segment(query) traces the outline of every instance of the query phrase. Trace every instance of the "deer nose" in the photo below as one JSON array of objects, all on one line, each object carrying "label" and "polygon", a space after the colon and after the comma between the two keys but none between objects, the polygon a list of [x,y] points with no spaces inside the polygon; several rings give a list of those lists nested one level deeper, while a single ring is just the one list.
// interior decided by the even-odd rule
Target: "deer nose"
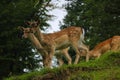
[{"label": "deer nose", "polygon": [[23,34],[22,37],[23,38],[27,38],[27,36]]}]

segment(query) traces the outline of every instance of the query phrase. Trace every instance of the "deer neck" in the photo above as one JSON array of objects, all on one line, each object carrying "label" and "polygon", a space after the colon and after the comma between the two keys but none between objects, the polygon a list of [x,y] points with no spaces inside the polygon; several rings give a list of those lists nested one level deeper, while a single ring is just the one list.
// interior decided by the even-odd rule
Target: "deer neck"
[{"label": "deer neck", "polygon": [[38,27],[37,26],[36,36],[40,42],[43,41],[43,35],[40,28]]},{"label": "deer neck", "polygon": [[28,37],[34,46],[38,49],[42,49],[42,47],[39,41],[35,36],[33,33],[29,33]]}]

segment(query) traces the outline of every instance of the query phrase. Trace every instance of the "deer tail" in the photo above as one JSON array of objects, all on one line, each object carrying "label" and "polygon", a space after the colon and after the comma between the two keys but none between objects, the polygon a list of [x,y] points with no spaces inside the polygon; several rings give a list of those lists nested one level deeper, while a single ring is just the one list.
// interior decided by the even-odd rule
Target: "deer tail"
[{"label": "deer tail", "polygon": [[82,33],[80,37],[82,42],[86,42],[84,40],[85,32],[84,28],[80,29],[82,30]]}]

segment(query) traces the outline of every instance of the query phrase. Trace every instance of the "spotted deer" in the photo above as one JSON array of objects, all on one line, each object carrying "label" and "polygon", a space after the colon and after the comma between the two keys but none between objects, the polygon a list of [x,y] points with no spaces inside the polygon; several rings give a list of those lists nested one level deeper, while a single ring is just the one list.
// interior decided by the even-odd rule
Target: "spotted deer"
[{"label": "spotted deer", "polygon": [[[104,53],[111,49],[111,44],[110,44],[112,39],[110,39],[112,38],[108,39],[98,44],[88,53],[90,59],[90,57],[93,57],[98,58]],[[88,58],[88,60],[89,60],[89,59]]]},{"label": "spotted deer", "polygon": [[[31,30],[31,28],[29,28],[19,27],[19,30],[20,28],[23,32],[23,36],[21,37],[28,38],[29,39],[38,51],[40,54],[41,52],[41,54],[43,58],[43,65],[46,67],[51,67],[51,65],[50,62],[51,64],[50,59],[48,55],[49,53],[47,52],[52,51],[49,49],[51,49],[49,44],[42,43],[42,46],[39,41],[36,37]],[[71,57],[69,56],[68,52],[68,48],[66,48],[62,50],[57,50],[56,54],[62,55],[68,56],[67,57],[68,61],[70,61],[70,62],[67,63],[70,63],[71,62]],[[62,63],[63,64],[61,59],[62,58],[58,57],[57,58],[61,67]],[[63,54],[61,54],[61,53],[62,53]]]},{"label": "spotted deer", "polygon": [[88,57],[88,61],[90,57],[94,57],[99,58],[101,55],[110,50],[115,51],[116,51],[120,50],[120,36],[113,36],[113,37],[106,40],[102,42],[101,42],[94,47],[90,52],[89,50]]},{"label": "spotted deer", "polygon": [[[27,38],[30,40],[37,50],[41,55],[43,59],[43,66],[46,67],[50,67],[51,66],[50,62],[51,63],[49,59],[50,59],[48,53],[48,52],[52,50],[49,49],[51,49],[49,45],[47,43],[47,45],[44,43],[41,45],[39,41],[36,37],[31,30],[31,28],[29,28],[19,27],[19,30],[20,28],[23,32],[23,33],[22,37]],[[41,46],[44,44],[46,46]],[[47,46],[47,50],[46,48]]]},{"label": "spotted deer", "polygon": [[79,27],[72,26],[64,29],[60,31],[52,33],[47,34],[41,33],[41,29],[39,27],[39,22],[37,21],[33,21],[31,22],[27,22],[27,23],[31,28],[31,30],[35,33],[37,38],[39,39],[40,43],[45,42],[47,43],[45,44],[49,44],[51,40],[52,44],[51,44],[53,47],[53,53],[50,54],[54,55],[55,50],[61,50],[66,48],[70,46],[72,46],[76,53],[76,57],[74,63],[75,64],[77,64],[79,60],[80,56],[80,53],[79,48],[82,43],[84,39],[84,32],[83,28]]}]

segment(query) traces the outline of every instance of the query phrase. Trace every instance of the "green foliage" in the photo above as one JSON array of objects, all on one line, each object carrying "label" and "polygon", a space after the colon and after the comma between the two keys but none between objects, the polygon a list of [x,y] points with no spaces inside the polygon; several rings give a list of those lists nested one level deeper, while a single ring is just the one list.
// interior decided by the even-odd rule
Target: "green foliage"
[{"label": "green foliage", "polygon": [[[33,47],[29,41],[25,39],[22,39],[22,34],[20,30],[18,30],[18,26],[22,26],[29,27],[24,23],[28,20],[33,20],[38,19],[42,16],[46,17],[48,19],[42,20],[42,23],[46,24],[45,26],[49,25],[45,22],[51,17],[46,16],[47,14],[47,10],[45,5],[45,7],[43,5],[52,0],[49,0],[15,0],[0,0],[0,11],[1,9],[0,16],[0,50],[0,79],[5,76],[11,76],[11,75],[24,73],[23,69],[28,69],[30,71],[35,69],[38,65],[39,59],[36,59],[35,56],[36,53],[32,51]],[[40,11],[43,6],[44,8],[42,11],[43,14],[42,15]]]},{"label": "green foliage", "polygon": [[101,59],[96,60],[92,60],[88,62],[80,62],[79,64],[73,65],[65,65],[61,67],[58,68],[48,69],[49,68],[43,69],[39,72],[32,72],[28,74],[24,74],[20,76],[14,76],[10,78],[4,79],[7,80],[50,80],[48,79],[57,80],[119,80],[120,78],[120,52],[108,52],[106,53],[99,58]]},{"label": "green foliage", "polygon": [[63,24],[61,24],[61,28],[64,28],[70,26],[79,26],[84,28],[86,33],[85,37],[86,43],[90,45],[91,49],[92,48],[98,43],[111,37],[115,35],[120,35],[120,29],[119,25],[120,21],[119,13],[120,13],[119,9],[120,5],[117,3],[120,3],[120,1],[118,0],[112,0],[114,1],[108,0],[103,0],[105,1],[99,0],[77,0],[71,1],[67,0],[69,1],[65,8],[66,8],[68,14],[65,16]]},{"label": "green foliage", "polygon": [[120,68],[118,67],[115,68],[107,69],[95,71],[89,72],[80,72],[75,75],[72,75],[70,79],[71,80],[119,80],[120,78],[120,71],[119,73]]}]

